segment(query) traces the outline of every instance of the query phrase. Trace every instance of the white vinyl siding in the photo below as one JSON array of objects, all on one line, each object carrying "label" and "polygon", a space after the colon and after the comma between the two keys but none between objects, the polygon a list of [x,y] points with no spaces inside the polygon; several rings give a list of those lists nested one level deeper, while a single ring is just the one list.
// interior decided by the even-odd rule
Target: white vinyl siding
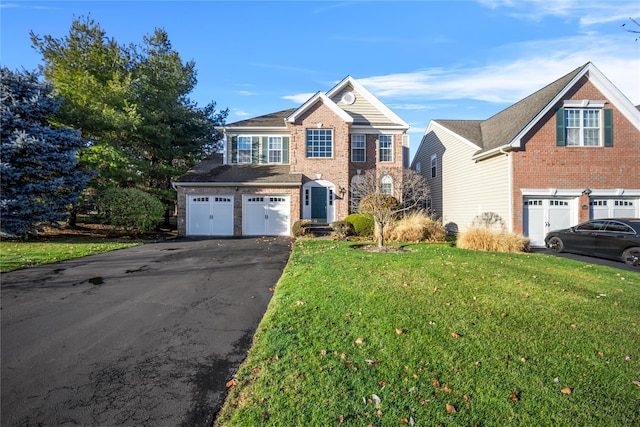
[{"label": "white vinyl siding", "polygon": [[[461,232],[470,226],[476,216],[486,212],[493,212],[500,215],[510,230],[512,226],[511,220],[509,174],[509,156],[501,155],[477,162],[471,158],[477,152],[478,148],[462,141],[456,141],[456,136],[434,125],[431,135],[433,145],[439,145],[443,147],[440,164],[439,178],[432,179],[435,183],[441,178],[442,185],[441,189],[442,205],[440,209],[436,204],[436,194],[432,194],[436,213],[441,215],[444,224],[454,223]],[[479,187],[476,183],[483,183]],[[435,187],[430,184],[431,189]]]}]

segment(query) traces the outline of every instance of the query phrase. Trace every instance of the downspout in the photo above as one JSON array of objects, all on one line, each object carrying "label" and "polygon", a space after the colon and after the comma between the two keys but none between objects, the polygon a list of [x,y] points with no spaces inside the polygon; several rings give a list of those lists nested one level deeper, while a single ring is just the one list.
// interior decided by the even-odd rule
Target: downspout
[{"label": "downspout", "polygon": [[500,148],[500,153],[505,155],[508,157],[507,162],[507,172],[508,180],[507,178],[508,196],[508,213],[509,217],[508,226],[508,231],[513,233],[513,224],[514,220],[513,213],[513,190],[512,171],[513,173],[512,164],[512,156],[509,156],[509,152],[505,151],[504,148]]}]

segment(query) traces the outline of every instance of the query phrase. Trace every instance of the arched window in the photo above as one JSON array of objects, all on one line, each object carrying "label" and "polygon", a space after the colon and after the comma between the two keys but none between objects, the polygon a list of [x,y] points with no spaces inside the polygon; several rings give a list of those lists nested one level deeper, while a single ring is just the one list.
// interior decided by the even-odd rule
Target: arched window
[{"label": "arched window", "polygon": [[393,182],[392,178],[388,175],[386,175],[382,177],[380,191],[384,194],[393,195]]}]

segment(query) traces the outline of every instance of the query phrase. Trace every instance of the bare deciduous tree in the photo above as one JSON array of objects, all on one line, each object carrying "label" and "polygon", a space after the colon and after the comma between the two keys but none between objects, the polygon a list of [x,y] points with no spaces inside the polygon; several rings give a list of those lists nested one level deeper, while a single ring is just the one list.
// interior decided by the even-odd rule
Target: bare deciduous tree
[{"label": "bare deciduous tree", "polygon": [[358,212],[372,214],[378,236],[378,247],[384,247],[384,232],[386,227],[402,213],[422,206],[430,192],[429,187],[424,177],[411,169],[389,168],[367,170],[352,181],[350,188],[352,200],[358,201],[359,205]]}]

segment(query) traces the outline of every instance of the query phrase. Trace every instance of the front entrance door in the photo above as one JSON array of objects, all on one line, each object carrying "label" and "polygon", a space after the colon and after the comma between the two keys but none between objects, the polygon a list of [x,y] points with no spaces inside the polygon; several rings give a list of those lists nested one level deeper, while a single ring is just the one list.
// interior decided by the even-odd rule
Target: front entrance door
[{"label": "front entrance door", "polygon": [[327,188],[323,187],[311,187],[311,222],[326,223],[327,221]]}]

